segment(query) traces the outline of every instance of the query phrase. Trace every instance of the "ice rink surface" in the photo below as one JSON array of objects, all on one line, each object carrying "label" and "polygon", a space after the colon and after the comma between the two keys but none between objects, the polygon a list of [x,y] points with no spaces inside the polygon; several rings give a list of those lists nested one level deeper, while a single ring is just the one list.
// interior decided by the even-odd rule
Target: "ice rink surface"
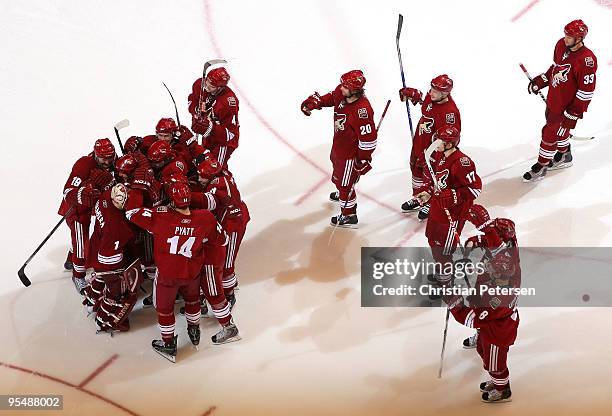
[{"label": "ice rink surface", "polygon": [[[2,108],[1,168],[3,183],[0,308],[3,335],[0,344],[0,393],[64,394],[64,414],[299,415],[514,415],[518,414],[609,415],[612,367],[609,324],[612,314],[608,308],[522,308],[518,340],[509,353],[513,403],[488,406],[479,401],[478,383],[486,378],[476,353],[461,349],[460,341],[472,331],[451,321],[443,379],[436,379],[445,309],[360,308],[360,246],[425,245],[424,224],[398,210],[410,191],[410,139],[405,108],[396,98],[400,82],[395,45],[398,12],[405,16],[401,44],[408,85],[426,90],[432,76],[446,72],[456,81],[453,95],[462,113],[462,150],[473,158],[485,187],[479,201],[495,215],[514,219],[522,246],[608,246],[612,245],[611,140],[612,10],[602,1],[354,1],[128,1],[85,2],[81,1],[5,0],[0,6]],[[33,286],[22,288],[15,272],[59,218],[57,211],[63,185],[74,161],[90,151],[96,138],[113,137],[112,125],[126,117],[132,122],[123,136],[151,134],[159,117],[175,115],[162,81],[172,89],[180,105],[181,120],[187,123],[186,98],[206,59],[225,58],[240,102],[241,142],[229,163],[253,217],[237,261],[240,285],[235,319],[244,340],[219,347],[207,342],[218,324],[205,320],[199,353],[189,347],[183,318],[178,316],[179,352],[175,366],[152,352],[150,340],[159,336],[154,312],[137,306],[131,317],[132,331],[114,336],[96,335],[92,318],[87,318],[67,272],[61,271],[70,236],[64,225],[26,269]],[[523,184],[520,179],[537,155],[544,105],[525,91],[527,83],[517,64],[522,61],[534,75],[547,69],[565,22],[581,17],[590,27],[586,43],[599,58],[596,96],[575,134],[598,136],[592,142],[573,142],[574,167],[551,173],[539,184]],[[337,212],[326,197],[331,190],[329,154],[333,130],[331,109],[304,118],[298,106],[314,90],[325,93],[337,85],[339,75],[354,67],[364,69],[367,92],[378,118],[387,99],[393,100],[380,132],[372,170],[358,185],[360,229],[337,231],[329,247],[329,218]]]}]

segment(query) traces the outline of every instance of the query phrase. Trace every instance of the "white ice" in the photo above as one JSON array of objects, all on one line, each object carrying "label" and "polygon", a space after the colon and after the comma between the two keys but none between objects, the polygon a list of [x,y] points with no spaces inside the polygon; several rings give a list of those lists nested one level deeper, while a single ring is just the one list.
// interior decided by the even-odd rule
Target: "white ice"
[{"label": "white ice", "polygon": [[[175,414],[187,415],[282,414],[302,415],[441,414],[609,414],[610,358],[609,308],[522,309],[518,340],[509,357],[514,402],[490,409],[480,402],[477,386],[485,377],[476,353],[460,349],[460,341],[472,332],[451,321],[442,380],[436,379],[444,316],[444,309],[360,308],[360,246],[425,245],[424,225],[398,211],[410,190],[409,154],[410,142],[406,110],[396,97],[400,82],[395,43],[397,13],[405,17],[401,43],[408,85],[426,90],[432,76],[447,72],[455,81],[454,97],[461,110],[463,125],[461,148],[475,160],[485,188],[479,201],[496,216],[510,217],[517,222],[519,242],[525,246],[608,246],[612,244],[611,141],[612,10],[601,1],[539,1],[515,22],[511,21],[530,1],[307,1],[116,1],[4,0],[0,6],[1,81],[3,104],[0,109],[3,198],[0,220],[2,258],[0,290],[1,340],[0,393],[64,394],[64,414]],[[158,333],[153,310],[134,310],[131,331],[113,338],[96,334],[62,265],[68,245],[68,229],[63,225],[26,269],[33,286],[22,288],[15,272],[56,222],[62,187],[74,160],[90,151],[95,138],[113,137],[112,124],[127,117],[132,123],[123,136],[151,134],[158,118],[175,114],[162,82],[166,82],[179,102],[181,121],[188,122],[185,99],[205,60],[225,57],[240,104],[241,143],[230,163],[253,218],[238,259],[240,287],[235,318],[244,340],[225,346],[212,346],[209,341],[218,324],[206,321],[199,353],[189,349],[182,316],[177,318],[180,350],[175,366],[154,354],[149,343]],[[536,158],[544,109],[539,99],[526,93],[527,82],[517,64],[522,61],[534,75],[547,69],[564,24],[575,18],[583,18],[591,28],[586,43],[599,57],[597,88],[592,104],[575,133],[598,136],[591,142],[572,142],[575,166],[549,175],[539,184],[523,184],[519,179]],[[328,202],[332,119],[329,109],[304,118],[298,104],[314,90],[324,93],[335,87],[340,74],[355,67],[365,70],[367,93],[378,117],[387,99],[393,100],[380,132],[372,170],[358,185],[360,229],[337,231],[329,248],[329,221],[337,209]],[[86,377],[116,353],[115,361],[89,382]]]}]

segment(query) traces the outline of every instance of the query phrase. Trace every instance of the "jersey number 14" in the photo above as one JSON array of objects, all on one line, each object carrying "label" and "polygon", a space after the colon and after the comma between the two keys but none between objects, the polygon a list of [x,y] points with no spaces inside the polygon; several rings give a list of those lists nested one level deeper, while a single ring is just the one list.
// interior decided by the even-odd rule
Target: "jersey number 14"
[{"label": "jersey number 14", "polygon": [[195,237],[190,237],[179,247],[179,236],[173,236],[175,237],[168,238],[167,241],[170,245],[170,254],[175,254],[181,255],[188,258],[192,258],[192,248],[195,242]]}]

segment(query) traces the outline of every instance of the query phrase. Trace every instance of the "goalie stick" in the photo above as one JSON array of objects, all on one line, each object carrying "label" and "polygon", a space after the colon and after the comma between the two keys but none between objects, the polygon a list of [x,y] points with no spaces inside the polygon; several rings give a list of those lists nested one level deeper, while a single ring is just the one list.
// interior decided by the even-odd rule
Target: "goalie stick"
[{"label": "goalie stick", "polygon": [[[398,21],[398,25],[396,37],[396,45],[398,57],[403,88],[406,88],[406,85],[404,72],[399,41],[401,33],[403,22],[403,15],[399,13]],[[414,131],[411,117],[409,104],[409,100],[405,101],[407,111],[410,129],[411,134],[411,138],[414,138]]]},{"label": "goalie stick", "polygon": [[[587,141],[592,140],[596,137],[592,136],[577,136],[570,134],[569,138],[574,140],[581,141]],[[533,80],[523,63],[519,63],[519,65],[521,69],[530,82],[534,81]],[[540,97],[545,104],[546,104],[546,99],[540,90],[536,91]]]},{"label": "goalie stick", "polygon": [[53,228],[40,244],[25,262],[22,266],[18,271],[18,275],[23,285],[27,287],[31,285],[31,281],[28,278],[25,273],[25,268],[36,254],[38,253],[43,246],[67,217],[67,216],[71,214],[73,210],[72,206],[67,212]]},{"label": "goalie stick", "polygon": [[115,124],[114,129],[115,134],[119,144],[120,149],[123,155],[125,153],[123,145],[123,144],[120,137],[119,130],[120,130],[129,126],[130,124],[129,119],[125,119]]}]

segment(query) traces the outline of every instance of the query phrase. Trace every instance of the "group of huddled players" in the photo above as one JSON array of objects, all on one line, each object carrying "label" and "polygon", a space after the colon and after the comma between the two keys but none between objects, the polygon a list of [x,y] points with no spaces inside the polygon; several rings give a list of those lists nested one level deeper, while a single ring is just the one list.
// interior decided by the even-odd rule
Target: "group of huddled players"
[{"label": "group of huddled players", "polygon": [[219,67],[209,71],[203,79],[196,80],[189,98],[189,111],[192,116],[191,129],[170,118],[163,118],[157,123],[154,135],[129,137],[121,148],[123,155],[118,158],[114,144],[107,138],[97,140],[91,153],[77,160],[65,184],[59,214],[64,216],[71,232],[71,246],[64,267],[72,272],[73,281],[89,313],[95,313],[95,324],[99,332],[127,331],[130,327],[129,314],[137,303],[144,279],[154,279],[152,294],[143,299],[143,306],[155,306],[162,337],[151,344],[157,352],[174,362],[176,358],[177,345],[174,311],[175,300],[182,299],[185,305],[180,310],[187,320],[187,331],[192,344],[198,346],[200,338],[200,320],[202,313],[214,316],[223,328],[210,339],[216,345],[241,339],[231,314],[236,301],[235,290],[237,283],[234,265],[250,216],[227,164],[239,141],[238,100],[228,84],[230,78],[226,68]]}]

